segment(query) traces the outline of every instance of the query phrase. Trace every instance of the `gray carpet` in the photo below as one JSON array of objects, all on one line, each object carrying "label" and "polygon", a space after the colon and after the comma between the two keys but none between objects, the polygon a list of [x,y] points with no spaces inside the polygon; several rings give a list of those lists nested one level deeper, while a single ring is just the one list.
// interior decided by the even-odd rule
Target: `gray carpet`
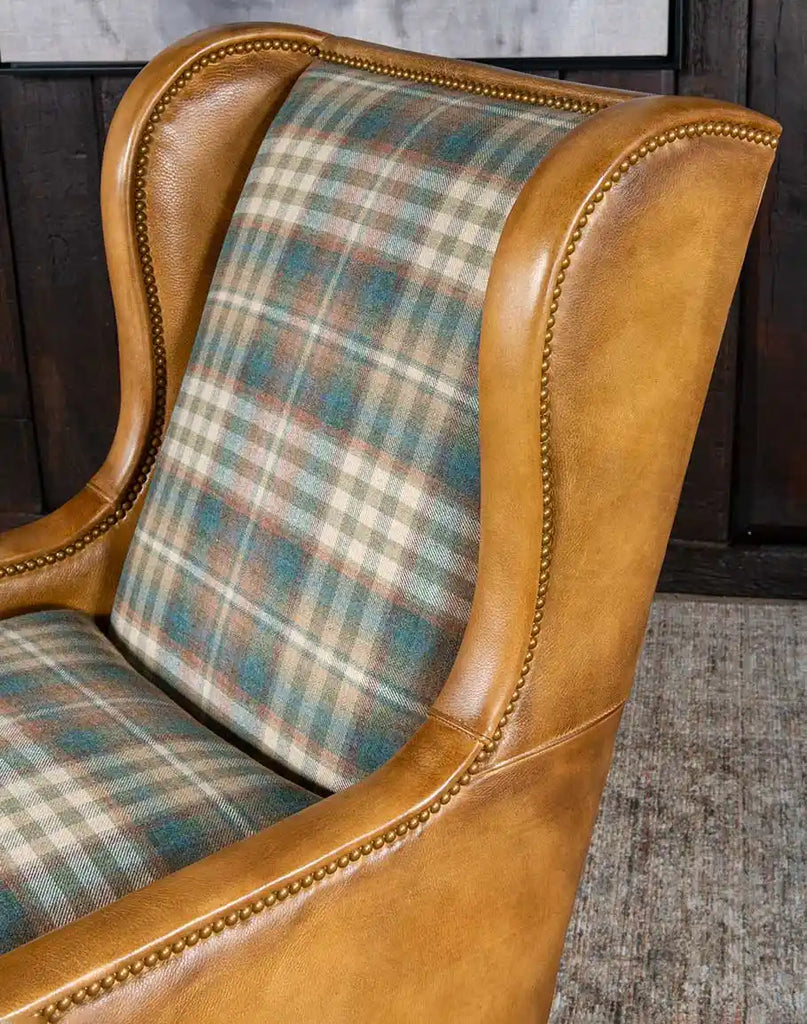
[{"label": "gray carpet", "polygon": [[659,598],[655,604],[633,697],[624,715],[613,765],[569,933],[551,1024],[805,1024],[807,1020],[807,871],[807,603],[769,603]]}]

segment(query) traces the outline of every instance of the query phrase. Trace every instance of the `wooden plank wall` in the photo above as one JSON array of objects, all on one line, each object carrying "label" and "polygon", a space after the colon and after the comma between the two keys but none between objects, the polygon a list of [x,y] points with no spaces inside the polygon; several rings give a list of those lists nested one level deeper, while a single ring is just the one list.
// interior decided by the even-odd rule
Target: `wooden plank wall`
[{"label": "wooden plank wall", "polygon": [[0,120],[10,227],[39,458],[43,505],[49,510],[65,502],[98,468],[110,443],[117,416],[117,364],[114,320],[102,246],[99,202],[102,142],[94,98],[94,84],[89,77],[52,77],[4,76],[0,82]]},{"label": "wooden plank wall", "polygon": [[[804,182],[807,165],[807,6],[779,0],[690,0],[685,61],[682,70],[557,70],[553,76],[648,92],[716,96],[755,107],[781,120],[786,131],[739,292],[732,308],[687,477],[662,578],[663,588],[709,593],[807,595],[807,289],[807,205]],[[21,523],[61,504],[87,480],[102,460],[113,433],[118,403],[115,329],[103,254],[98,198],[101,151],[112,114],[130,79],[125,76],[40,76],[0,74],[0,530]]]},{"label": "wooden plank wall", "polygon": [[780,540],[803,541],[807,533],[807,72],[807,4],[802,0],[753,0],[750,30],[748,103],[778,119],[785,129],[750,250],[743,309],[744,342],[739,417],[741,460],[737,469],[737,532],[753,541]]},{"label": "wooden plank wall", "polygon": [[32,414],[30,390],[17,301],[17,285],[9,230],[4,174],[0,163],[0,530],[25,523],[40,514],[43,508],[36,439]]}]

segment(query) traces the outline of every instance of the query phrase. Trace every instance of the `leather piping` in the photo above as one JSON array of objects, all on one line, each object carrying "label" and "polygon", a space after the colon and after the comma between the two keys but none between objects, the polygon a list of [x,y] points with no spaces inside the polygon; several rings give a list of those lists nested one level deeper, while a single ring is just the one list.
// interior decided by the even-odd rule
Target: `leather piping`
[{"label": "leather piping", "polygon": [[[666,145],[710,135],[720,135],[776,148],[779,136],[762,129],[730,122],[690,121],[663,133],[648,137],[604,174],[582,209],[570,234],[554,283],[551,306],[544,335],[540,420],[543,473],[542,487],[543,515],[541,566],[533,622],[521,671],[491,740],[481,742],[445,784],[437,801],[420,806],[369,841],[344,850],[340,856],[321,862],[318,867],[278,888],[250,900],[160,948],[120,966],[115,972],[77,989],[36,1012],[50,1024],[55,1024],[72,1008],[95,999],[118,985],[133,979],[230,928],[245,924],[250,918],[315,886],[336,872],[420,830],[481,773],[495,770],[486,766],[521,695],[529,675],[540,630],[548,585],[554,528],[552,504],[549,397],[549,370],[554,326],[561,299],[563,282],[582,233],[609,191],[642,159]],[[406,69],[324,53],[310,44],[274,39],[213,49],[206,62],[254,49],[302,49],[318,57],[376,73],[459,89],[458,80],[408,73]],[[160,114],[179,89],[204,66],[203,58],[177,76],[155,106],[140,143],[147,146]],[[145,184],[146,155],[138,165],[135,200]],[[159,308],[155,282],[150,285],[144,271],[147,294]],[[145,458],[141,475],[146,475],[155,461],[152,453]],[[148,451],[156,453],[163,425],[160,419],[156,443],[152,440]],[[557,743],[553,742],[521,757],[533,755]],[[155,357],[161,350],[164,370],[164,350],[154,343]],[[147,255],[148,243],[144,217],[143,221]],[[612,708],[603,714],[603,719],[617,710]],[[562,736],[557,744],[570,737]]]}]

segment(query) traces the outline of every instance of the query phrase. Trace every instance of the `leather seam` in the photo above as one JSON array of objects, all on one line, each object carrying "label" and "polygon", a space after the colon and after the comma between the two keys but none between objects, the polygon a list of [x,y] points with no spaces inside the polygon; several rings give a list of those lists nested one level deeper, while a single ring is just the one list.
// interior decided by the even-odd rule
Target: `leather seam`
[{"label": "leather seam", "polygon": [[479,773],[478,777],[488,777],[522,762],[541,756],[554,749],[577,739],[603,723],[616,714],[621,713],[626,703],[624,699],[611,706],[606,711],[571,730],[528,750],[512,756],[502,761],[488,766]]},{"label": "leather seam", "polygon": [[91,491],[107,505],[111,505],[114,504],[114,497],[108,494],[91,479],[86,485],[86,488]]},{"label": "leather seam", "polygon": [[452,716],[439,711],[434,708],[430,708],[428,712],[428,717],[482,744],[489,742],[490,738],[484,734],[476,732]]},{"label": "leather seam", "polygon": [[[541,624],[548,585],[554,530],[549,442],[548,374],[554,325],[565,275],[581,233],[609,190],[642,159],[654,151],[678,140],[716,134],[775,147],[779,138],[769,132],[730,122],[692,121],[639,142],[622,162],[603,173],[569,234],[569,239],[555,276],[549,317],[542,344],[545,368],[541,383],[547,397],[542,400],[540,424],[542,455],[546,459],[543,480],[542,564],[538,584],[534,618],[519,678],[491,739],[480,743],[481,749],[470,753],[450,777],[434,801],[423,801],[373,838],[353,846],[354,840],[342,846],[342,855],[325,855],[317,868],[277,888],[267,887],[264,896],[235,899],[227,911],[167,944],[133,960],[124,963],[114,971],[66,995],[37,1012],[51,1024],[55,1024],[70,1009],[96,999],[119,984],[132,980],[204,941],[244,923],[273,906],[311,888],[333,874],[387,846],[398,844],[406,835],[419,832],[479,774],[487,774],[514,763],[514,758],[491,767],[486,764],[495,750],[509,718],[513,714],[530,670]],[[395,77],[405,77],[400,68],[364,61],[351,62],[337,55],[325,56],[317,46],[273,39],[210,50],[219,57],[255,48],[292,49],[293,45],[324,59]],[[177,74],[154,107],[148,123],[153,126],[174,94],[169,89],[179,88],[204,65],[199,58],[191,68]],[[574,733],[516,757],[532,757],[571,737]],[[460,87],[437,76],[414,78],[450,88]],[[145,183],[145,161],[139,181]]]}]

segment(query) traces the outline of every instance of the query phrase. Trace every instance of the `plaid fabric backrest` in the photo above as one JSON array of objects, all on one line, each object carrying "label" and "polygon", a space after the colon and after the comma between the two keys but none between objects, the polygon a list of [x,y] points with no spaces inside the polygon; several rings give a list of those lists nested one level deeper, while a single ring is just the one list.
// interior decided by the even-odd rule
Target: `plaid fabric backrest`
[{"label": "plaid fabric backrest", "polygon": [[268,131],[240,198],[217,268],[193,352],[120,584],[111,623],[119,642],[138,662],[237,734],[311,781],[333,789],[348,786],[380,765],[415,732],[449,672],[467,621],[476,572],[479,486],[477,360],[482,305],[493,253],[514,197],[541,159],[581,118],[576,114],[462,93],[327,64],[315,64],[302,75]]}]

